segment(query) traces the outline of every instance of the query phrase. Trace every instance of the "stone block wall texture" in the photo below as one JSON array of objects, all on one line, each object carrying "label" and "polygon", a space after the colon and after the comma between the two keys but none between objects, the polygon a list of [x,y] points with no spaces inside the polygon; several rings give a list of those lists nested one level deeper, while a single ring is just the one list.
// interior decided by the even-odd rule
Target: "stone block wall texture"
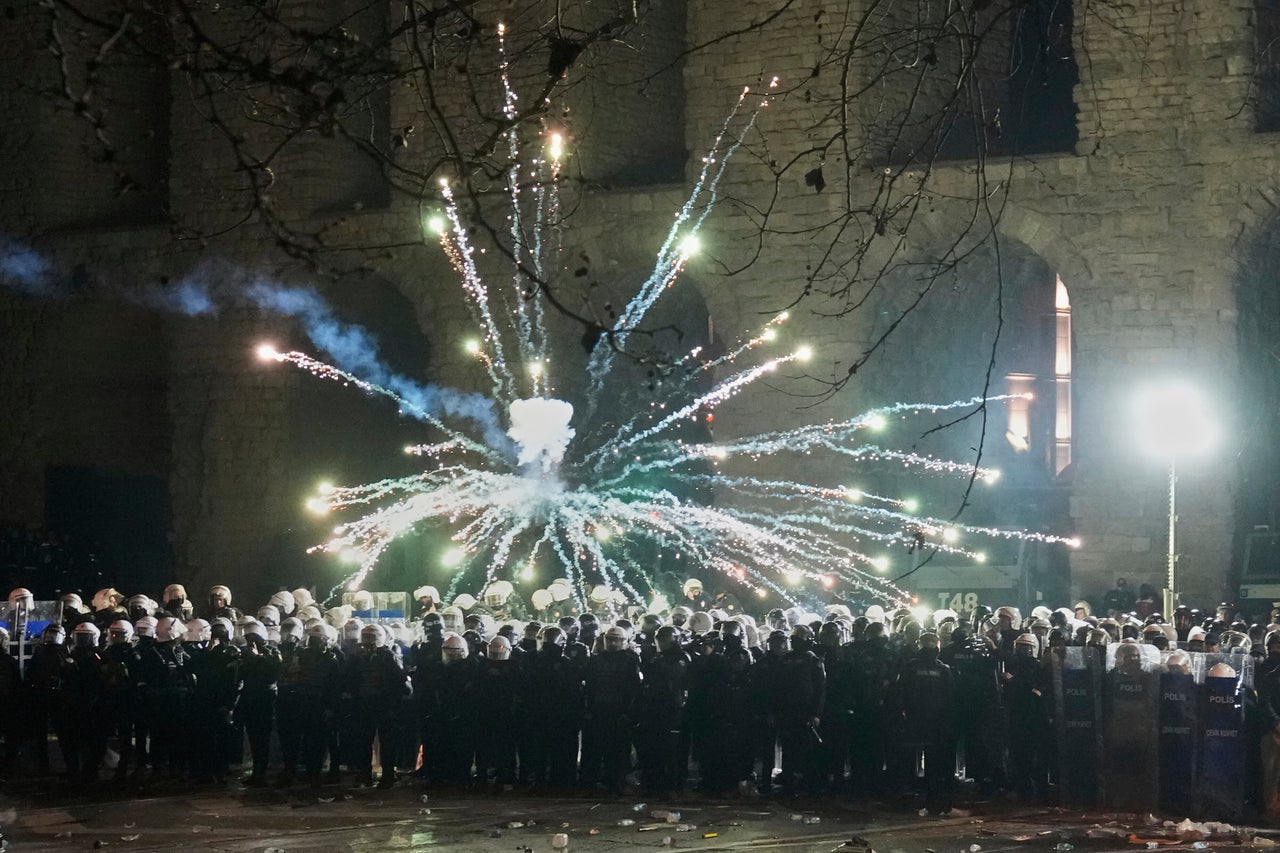
[{"label": "stone block wall texture", "polygon": [[[306,277],[252,222],[205,242],[179,240],[155,221],[158,199],[195,227],[220,232],[244,214],[247,174],[230,168],[223,132],[201,117],[229,104],[136,69],[118,68],[103,85],[123,98],[116,134],[145,186],[119,195],[80,118],[45,93],[61,83],[44,53],[48,24],[34,4],[24,4],[0,36],[0,110],[0,136],[9,155],[0,166],[0,230],[78,273],[79,290],[55,300],[0,293],[0,521],[37,524],[44,518],[43,475],[49,466],[83,463],[162,476],[169,484],[169,529],[179,580],[262,589],[301,580],[271,575],[319,530],[300,514],[300,489],[327,451],[293,419],[312,379],[253,363],[252,346],[264,337],[298,342],[296,326],[245,311],[208,319],[161,316],[102,297],[103,291],[178,278],[214,258],[294,281]],[[1170,373],[1194,377],[1220,392],[1223,413],[1236,412],[1239,257],[1273,227],[1280,181],[1277,136],[1255,132],[1250,96],[1255,50],[1253,0],[1113,0],[1076,9],[1074,36],[1081,77],[1074,93],[1079,137],[1073,152],[988,163],[985,190],[1004,210],[995,228],[1008,261],[1061,275],[1071,294],[1075,332],[1075,427],[1069,522],[1085,544],[1071,556],[1071,588],[1086,593],[1108,588],[1117,575],[1161,586],[1165,545],[1165,475],[1127,438],[1125,400],[1142,381]],[[683,192],[672,164],[683,162],[687,184],[743,87],[780,83],[721,186],[723,198],[704,235],[708,258],[689,265],[717,335],[726,341],[800,299],[784,337],[812,344],[820,355],[809,372],[823,378],[873,342],[910,294],[908,281],[892,283],[852,314],[828,317],[811,310],[861,300],[839,276],[809,281],[830,243],[810,230],[830,221],[844,198],[869,198],[882,188],[887,144],[876,116],[906,111],[916,76],[902,65],[901,22],[881,15],[867,31],[882,47],[864,54],[854,75],[895,67],[840,137],[838,50],[861,14],[881,5],[859,0],[840,10],[815,1],[705,0],[659,4],[632,46],[600,47],[601,77],[574,77],[556,117],[575,147],[568,169],[593,188],[573,226],[601,275],[617,281],[654,251]],[[881,402],[973,394],[987,351],[993,297],[972,282],[990,282],[995,260],[980,255],[943,288],[937,306],[907,338],[894,340],[844,393],[802,413],[794,397],[763,387],[723,408],[715,424],[722,437],[854,413]],[[334,244],[397,244],[416,238],[421,212],[344,139],[311,134],[280,154],[274,201],[291,218],[330,217]],[[477,370],[458,353],[469,324],[450,269],[428,250],[400,250],[365,261],[409,306],[431,354],[418,367],[434,379],[478,388]],[[1223,457],[1184,468],[1180,536],[1185,597],[1206,604],[1228,593],[1237,471]],[[366,91],[367,138],[410,166],[435,162],[441,147],[420,115],[421,86]],[[904,239],[908,252],[926,253],[955,238],[979,176],[971,162],[934,164],[926,209]],[[336,6],[290,0],[298,24],[323,24]],[[1001,68],[999,51],[978,57],[977,86],[994,92]],[[496,3],[485,14],[511,13],[514,45],[537,10]],[[465,97],[448,75],[461,69],[443,62],[435,72],[441,100]],[[368,33],[402,24],[403,4],[391,4],[390,14],[359,22]],[[934,367],[943,360],[963,367],[964,387],[949,389]],[[915,103],[921,113],[948,93],[927,78]],[[264,131],[246,116],[227,114],[227,126],[253,140]],[[763,251],[755,263],[760,208],[772,204]],[[817,194],[800,177],[820,165],[830,186]],[[958,61],[949,42],[939,45],[939,68]],[[868,259],[885,258],[888,247],[872,239]],[[777,163],[803,163],[774,182]],[[402,151],[389,140],[413,127]],[[606,16],[615,3],[581,6]],[[538,75],[514,83],[529,92]]]}]

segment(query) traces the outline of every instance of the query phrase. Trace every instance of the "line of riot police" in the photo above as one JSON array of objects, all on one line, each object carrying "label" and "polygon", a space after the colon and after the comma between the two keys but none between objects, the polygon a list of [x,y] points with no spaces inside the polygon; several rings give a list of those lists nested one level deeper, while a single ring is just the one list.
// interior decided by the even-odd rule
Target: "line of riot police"
[{"label": "line of riot police", "polygon": [[175,778],[219,782],[248,754],[246,786],[342,780],[389,787],[408,771],[435,785],[621,792],[636,771],[641,789],[658,794],[683,790],[881,796],[918,791],[929,809],[950,809],[958,779],[969,778],[984,793],[1230,817],[1253,807],[1274,812],[1280,775],[1280,626],[1234,624],[1221,612],[1198,626],[1181,609],[1170,624],[1159,617],[1094,619],[1086,610],[1037,608],[1026,620],[1011,606],[960,614],[871,607],[857,617],[841,604],[824,613],[774,609],[762,618],[680,608],[607,623],[589,612],[548,622],[498,622],[472,599],[438,610],[435,590],[421,621],[361,622],[344,606],[320,610],[305,589],[276,593],[254,618],[232,608],[230,589],[213,587],[200,618],[176,583],[158,601],[101,590],[89,608],[64,599],[58,621],[32,619],[44,612],[24,589],[10,595],[3,647],[21,650],[0,660],[4,769],[48,770],[51,732],[70,778],[89,784],[109,765],[116,780]]}]

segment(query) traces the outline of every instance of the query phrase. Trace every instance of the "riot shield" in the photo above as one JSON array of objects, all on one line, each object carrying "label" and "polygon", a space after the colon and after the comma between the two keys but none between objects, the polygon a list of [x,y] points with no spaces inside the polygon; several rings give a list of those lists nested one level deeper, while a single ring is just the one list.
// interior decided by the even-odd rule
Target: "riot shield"
[{"label": "riot shield", "polygon": [[1185,652],[1171,651],[1162,654],[1163,671],[1160,675],[1159,736],[1159,803],[1161,808],[1170,813],[1182,815],[1190,814],[1194,806],[1194,781],[1197,773],[1198,713],[1197,688],[1191,665],[1191,657]]},{"label": "riot shield", "polygon": [[1054,697],[1054,717],[1058,746],[1058,772],[1060,799],[1065,806],[1095,806],[1100,788],[1102,679],[1105,660],[1100,650],[1081,647],[1068,647],[1061,660],[1051,656]]},{"label": "riot shield", "polygon": [[1160,655],[1154,646],[1123,642],[1107,649],[1113,665],[1106,674],[1103,686],[1104,749],[1103,772],[1103,799],[1109,808],[1146,812],[1154,809],[1158,798]]},{"label": "riot shield", "polygon": [[[361,592],[345,592],[342,597],[342,604],[352,607],[352,616],[366,622],[387,622],[406,619],[408,613],[409,596],[402,592]],[[368,603],[372,606],[365,607]]]},{"label": "riot shield", "polygon": [[25,676],[25,667],[35,647],[40,641],[40,634],[49,625],[60,625],[62,621],[62,601],[37,601],[29,608],[21,606],[21,602],[14,604],[0,601],[0,622],[10,634],[10,652],[18,662],[21,671]]},{"label": "riot shield", "polygon": [[1243,695],[1245,672],[1252,676],[1252,657],[1242,654],[1203,653],[1192,657],[1199,657],[1200,705],[1201,733],[1199,762],[1200,772],[1197,787],[1197,810],[1200,815],[1220,820],[1237,818],[1244,812],[1247,749],[1256,748],[1247,744]]}]

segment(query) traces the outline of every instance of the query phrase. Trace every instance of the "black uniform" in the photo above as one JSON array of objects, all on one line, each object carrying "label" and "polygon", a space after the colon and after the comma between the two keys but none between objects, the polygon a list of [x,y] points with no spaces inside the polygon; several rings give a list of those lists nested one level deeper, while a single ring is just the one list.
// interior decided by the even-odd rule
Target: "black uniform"
[{"label": "black uniform", "polygon": [[963,744],[965,774],[984,788],[994,785],[998,776],[988,733],[990,716],[998,713],[998,663],[990,646],[982,639],[967,638],[950,643],[940,651],[939,659],[952,668],[953,695],[952,712],[953,730],[959,742]]},{"label": "black uniform", "polygon": [[521,691],[523,699],[522,715],[528,720],[532,733],[527,742],[527,749],[521,753],[522,771],[526,751],[528,755],[528,780],[534,784],[568,788],[574,784],[579,730],[583,713],[582,682],[580,669],[565,657],[560,646],[552,644],[530,656]]},{"label": "black uniform", "polygon": [[188,739],[192,755],[192,772],[199,779],[221,782],[226,774],[233,749],[238,751],[240,744],[236,738],[233,717],[241,688],[240,667],[240,649],[227,641],[220,641],[191,655],[189,666],[195,676],[190,713],[186,716],[189,722]]},{"label": "black uniform", "polygon": [[1016,653],[1006,666],[1007,677],[1004,683],[1004,699],[1009,712],[1009,738],[1010,780],[1016,791],[1024,797],[1047,795],[1047,750],[1050,734],[1048,724],[1049,681],[1041,664],[1030,651]]},{"label": "black uniform", "polygon": [[336,703],[342,684],[342,667],[333,650],[307,646],[297,646],[291,653],[283,655],[278,685],[277,728],[284,763],[281,784],[291,783],[300,759],[313,785],[318,785],[329,731],[336,714]]},{"label": "black uniform", "polygon": [[813,652],[803,648],[794,648],[781,657],[777,678],[778,702],[777,707],[779,739],[782,747],[782,778],[785,785],[796,788],[802,787],[809,793],[815,792],[819,783],[818,763],[820,735],[813,721],[820,720],[825,703],[826,689],[826,673],[822,662]]},{"label": "black uniform", "polygon": [[33,739],[38,772],[49,771],[48,736],[51,724],[62,743],[66,719],[63,712],[62,689],[65,676],[68,651],[64,645],[42,643],[36,646],[26,666],[25,679],[29,701],[28,721],[30,726],[28,735]]},{"label": "black uniform", "polygon": [[434,670],[430,685],[431,695],[427,704],[429,718],[424,724],[424,750],[434,755],[436,781],[458,785],[470,782],[476,752],[478,723],[474,693],[476,688],[478,659],[469,655],[462,659],[443,662]]},{"label": "black uniform", "polygon": [[372,782],[372,750],[375,736],[379,742],[383,785],[389,785],[395,778],[395,764],[398,747],[397,731],[399,706],[402,699],[410,695],[412,689],[401,662],[391,649],[383,647],[370,648],[361,645],[346,663],[346,692],[352,699],[352,728],[354,742],[351,746],[350,761],[362,782]]},{"label": "black uniform", "polygon": [[264,781],[270,754],[270,737],[275,714],[279,677],[283,659],[280,651],[270,646],[259,646],[250,642],[245,648],[240,660],[240,672],[242,687],[239,701],[236,706],[236,716],[247,735],[252,759],[252,770],[248,783],[256,785]]},{"label": "black uniform", "polygon": [[26,707],[26,692],[22,682],[21,672],[17,661],[6,649],[0,649],[0,735],[4,740],[3,760],[0,764],[0,777],[8,777],[14,771],[19,753],[23,736],[21,708]]},{"label": "black uniform", "polygon": [[643,679],[636,705],[637,729],[636,747],[641,774],[641,785],[646,791],[659,792],[675,791],[683,784],[685,768],[680,761],[680,734],[687,695],[686,681],[690,662],[686,652],[676,647],[667,652],[656,652],[642,666]]},{"label": "black uniform", "polygon": [[952,732],[952,675],[950,667],[923,650],[912,658],[899,674],[897,681],[897,698],[903,721],[903,744],[909,751],[922,750],[925,769],[927,803],[929,808],[939,810],[950,808],[954,776],[955,741]]},{"label": "black uniform", "polygon": [[852,720],[850,750],[853,785],[862,793],[879,793],[884,786],[887,751],[891,748],[890,737],[894,730],[890,723],[890,685],[896,674],[892,666],[892,656],[883,637],[859,643],[853,647],[849,683],[851,716]]},{"label": "black uniform", "polygon": [[475,707],[483,709],[483,719],[477,727],[477,770],[480,781],[491,781],[505,785],[513,785],[517,780],[517,767],[516,708],[519,679],[518,663],[509,657],[507,660],[482,659],[479,663],[473,690]]},{"label": "black uniform", "polygon": [[629,649],[603,651],[591,657],[585,667],[584,690],[586,714],[584,719],[580,783],[589,787],[599,783],[615,793],[621,793],[629,766],[632,726],[632,710],[640,690],[641,680],[638,656]]},{"label": "black uniform", "polygon": [[733,789],[748,775],[753,758],[750,748],[750,732],[741,710],[746,706],[752,658],[749,652],[739,644],[732,643],[699,658],[691,672],[690,704],[694,709],[690,719],[695,753],[699,766],[703,791],[722,793]]},{"label": "black uniform", "polygon": [[151,758],[154,770],[158,773],[166,769],[171,778],[178,778],[186,771],[190,758],[189,744],[184,740],[185,730],[183,723],[194,685],[194,677],[189,668],[190,657],[178,641],[152,643],[139,647],[139,671],[138,686],[144,704],[146,724],[151,738]]}]

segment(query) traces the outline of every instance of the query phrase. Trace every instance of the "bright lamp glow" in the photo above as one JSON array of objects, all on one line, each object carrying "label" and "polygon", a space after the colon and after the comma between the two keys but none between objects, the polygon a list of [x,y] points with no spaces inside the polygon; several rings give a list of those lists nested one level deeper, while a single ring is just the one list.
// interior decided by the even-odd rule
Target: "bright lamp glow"
[{"label": "bright lamp glow", "polygon": [[465,557],[465,552],[460,548],[455,547],[447,550],[441,557],[441,564],[447,568],[452,568],[460,565]]},{"label": "bright lamp glow", "polygon": [[685,257],[689,257],[698,253],[701,248],[701,242],[699,237],[695,234],[690,234],[680,242],[679,247],[680,254]]},{"label": "bright lamp glow", "polygon": [[1219,439],[1219,428],[1210,405],[1200,392],[1192,386],[1180,383],[1169,383],[1144,389],[1136,394],[1133,401],[1134,420],[1138,435],[1146,451],[1161,457],[1170,458],[1206,452],[1212,449]]}]

